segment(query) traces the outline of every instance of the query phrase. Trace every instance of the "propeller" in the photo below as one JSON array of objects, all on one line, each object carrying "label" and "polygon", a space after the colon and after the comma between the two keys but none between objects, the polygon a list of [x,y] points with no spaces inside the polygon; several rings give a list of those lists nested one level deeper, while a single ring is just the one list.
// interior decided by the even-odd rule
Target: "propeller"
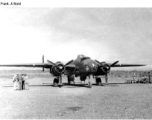
[{"label": "propeller", "polygon": [[97,60],[95,60],[97,63],[101,65],[101,63]]},{"label": "propeller", "polygon": [[108,82],[108,74],[110,70],[110,68],[117,64],[119,61],[116,61],[110,65],[105,62],[99,62],[98,60],[94,60],[100,65],[100,67],[105,74],[105,80],[107,84]]},{"label": "propeller", "polygon": [[118,61],[114,62],[114,63],[109,66],[112,67],[120,61]]},{"label": "propeller", "polygon": [[102,68],[105,73],[109,73],[111,65],[110,67],[108,64],[104,64]]},{"label": "propeller", "polygon": [[61,65],[62,66],[64,70],[65,67],[66,66],[73,62],[73,60],[71,60],[64,65],[61,64],[63,63],[56,64],[49,60],[46,61],[51,64],[53,66],[55,66],[59,68],[57,69],[61,69]]},{"label": "propeller", "polygon": [[51,63],[51,65],[55,66],[56,64],[49,60],[46,61],[49,63]]},{"label": "propeller", "polygon": [[104,72],[108,72],[106,73],[110,72],[110,68],[117,64],[119,61],[116,61],[110,65],[106,63],[105,62],[103,69],[106,71]]},{"label": "propeller", "polygon": [[71,60],[65,64],[64,67],[68,65],[74,61],[72,60]]},{"label": "propeller", "polygon": [[[42,57],[42,63],[44,63],[44,54]],[[43,73],[44,71],[44,66],[42,69]]]},{"label": "propeller", "polygon": [[[109,66],[112,67],[118,63],[120,61],[116,61]],[[94,60],[99,64],[102,65],[102,62],[97,61],[99,60]],[[105,62],[104,61],[104,63],[105,63]]]},{"label": "propeller", "polygon": [[62,74],[64,71],[65,66],[66,66],[73,62],[73,60],[71,60],[64,65],[60,62],[53,63],[52,61],[48,60],[46,61],[51,64],[53,67],[49,70],[56,76],[58,76],[59,81],[59,85],[61,88],[62,84]]}]

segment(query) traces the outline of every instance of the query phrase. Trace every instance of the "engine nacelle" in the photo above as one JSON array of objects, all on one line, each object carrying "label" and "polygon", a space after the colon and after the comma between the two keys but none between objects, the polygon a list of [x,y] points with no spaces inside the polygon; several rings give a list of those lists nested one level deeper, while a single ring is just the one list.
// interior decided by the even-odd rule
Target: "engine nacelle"
[{"label": "engine nacelle", "polygon": [[93,75],[105,75],[110,72],[110,67],[107,63],[103,62],[102,62],[100,66],[98,67],[97,72]]},{"label": "engine nacelle", "polygon": [[110,72],[110,66],[108,64],[104,63],[102,67],[101,65],[100,68],[102,71],[102,72],[106,74]]},{"label": "engine nacelle", "polygon": [[60,76],[64,70],[64,65],[62,63],[58,63],[57,61],[56,65],[55,65],[51,68],[50,69],[50,73],[54,75],[55,76]]}]

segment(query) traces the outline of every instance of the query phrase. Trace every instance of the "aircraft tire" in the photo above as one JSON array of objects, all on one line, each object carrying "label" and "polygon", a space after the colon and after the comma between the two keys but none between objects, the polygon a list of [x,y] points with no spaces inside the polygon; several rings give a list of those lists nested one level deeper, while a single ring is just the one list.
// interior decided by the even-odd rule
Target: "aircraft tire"
[{"label": "aircraft tire", "polygon": [[97,77],[99,78],[96,78],[96,84],[99,86],[103,85],[102,84],[101,78]]},{"label": "aircraft tire", "polygon": [[58,87],[59,80],[56,78],[54,78],[53,85],[54,87]]}]

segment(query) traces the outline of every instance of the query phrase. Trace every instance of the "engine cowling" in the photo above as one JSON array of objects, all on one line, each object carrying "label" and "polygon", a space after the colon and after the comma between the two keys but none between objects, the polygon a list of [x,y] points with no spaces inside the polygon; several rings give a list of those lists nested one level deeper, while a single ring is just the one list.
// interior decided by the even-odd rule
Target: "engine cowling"
[{"label": "engine cowling", "polygon": [[54,75],[54,76],[58,76],[61,75],[61,74],[64,70],[64,65],[61,63],[58,64],[57,62],[56,65],[55,65],[50,69],[50,73]]},{"label": "engine cowling", "polygon": [[104,63],[102,67],[101,65],[100,68],[103,72],[104,73],[106,74],[110,72],[110,66],[109,65],[105,63],[105,65]]},{"label": "engine cowling", "polygon": [[97,72],[96,71],[95,75],[104,75],[110,72],[110,67],[107,63],[103,62],[102,61],[98,67]]}]

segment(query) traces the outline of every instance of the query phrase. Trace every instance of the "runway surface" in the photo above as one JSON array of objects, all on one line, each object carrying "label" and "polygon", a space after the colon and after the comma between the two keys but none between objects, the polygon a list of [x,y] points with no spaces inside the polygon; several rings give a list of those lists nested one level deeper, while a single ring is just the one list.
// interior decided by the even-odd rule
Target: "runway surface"
[{"label": "runway surface", "polygon": [[[69,119],[124,119],[152,119],[152,84],[116,84],[118,83],[122,83],[125,81],[118,78],[112,78],[109,80],[110,84],[102,86],[98,86],[94,85],[91,89],[84,86],[80,85],[79,80],[76,86],[70,85],[66,85],[60,88],[52,86],[53,78],[36,78],[30,79],[30,90],[14,91],[13,88],[12,80],[7,78],[8,79],[0,79],[0,119],[56,119],[54,118],[60,119],[64,118]],[[66,78],[64,78],[63,81],[66,82]]]}]

